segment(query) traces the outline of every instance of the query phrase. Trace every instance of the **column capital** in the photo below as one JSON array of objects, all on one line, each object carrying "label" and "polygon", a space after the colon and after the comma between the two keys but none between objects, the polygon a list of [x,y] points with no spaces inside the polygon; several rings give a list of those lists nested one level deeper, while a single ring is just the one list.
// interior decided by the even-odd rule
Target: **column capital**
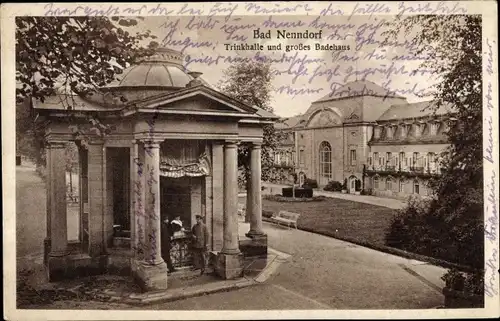
[{"label": "column capital", "polygon": [[263,143],[261,142],[252,142],[251,144],[251,148],[254,149],[258,149],[262,148]]},{"label": "column capital", "polygon": [[63,141],[47,140],[45,144],[46,148],[51,149],[63,149],[65,148],[67,143],[69,143],[70,142]]},{"label": "column capital", "polygon": [[224,147],[227,148],[237,148],[237,147],[239,143],[239,141],[233,140],[227,140],[225,141],[224,142]]},{"label": "column capital", "polygon": [[146,146],[150,148],[159,148],[161,143],[165,140],[164,139],[156,138],[146,138],[144,139],[139,139],[136,141],[142,143]]},{"label": "column capital", "polygon": [[104,145],[104,140],[102,139],[92,139],[88,141],[88,145]]}]

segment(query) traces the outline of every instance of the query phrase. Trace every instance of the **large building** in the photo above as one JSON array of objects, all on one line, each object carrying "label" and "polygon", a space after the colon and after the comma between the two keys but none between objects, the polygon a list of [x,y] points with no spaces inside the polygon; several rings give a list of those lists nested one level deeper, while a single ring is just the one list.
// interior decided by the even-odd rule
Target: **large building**
[{"label": "large building", "polygon": [[335,91],[342,94],[330,94],[312,103],[308,110],[303,114],[286,119],[277,125],[282,132],[286,133],[286,139],[275,155],[276,164],[281,172],[286,169],[289,177],[295,172],[301,181],[307,178],[316,180],[320,187],[327,185],[329,181],[347,182],[347,189],[350,194],[362,190],[375,195],[404,198],[412,194],[428,196],[427,181],[433,175],[439,175],[439,154],[448,146],[445,135],[451,110],[447,107],[434,108],[432,101],[415,103],[409,103],[405,97],[394,95],[388,95],[385,89],[370,81],[354,81]]}]

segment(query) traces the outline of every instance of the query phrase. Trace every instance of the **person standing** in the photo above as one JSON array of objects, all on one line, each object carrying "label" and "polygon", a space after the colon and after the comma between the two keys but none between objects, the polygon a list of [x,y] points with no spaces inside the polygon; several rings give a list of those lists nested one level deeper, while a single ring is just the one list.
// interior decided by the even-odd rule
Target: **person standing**
[{"label": "person standing", "polygon": [[201,269],[201,275],[203,275],[205,271],[206,263],[206,256],[208,249],[208,243],[209,237],[207,228],[203,221],[202,215],[196,215],[196,224],[192,227],[193,243],[193,260],[195,270]]},{"label": "person standing", "polygon": [[173,265],[171,258],[172,238],[174,234],[182,229],[182,223],[179,216],[176,216],[174,220],[170,222],[167,218],[164,222],[164,233],[162,233],[162,244],[162,256],[166,262],[169,274],[176,271]]}]

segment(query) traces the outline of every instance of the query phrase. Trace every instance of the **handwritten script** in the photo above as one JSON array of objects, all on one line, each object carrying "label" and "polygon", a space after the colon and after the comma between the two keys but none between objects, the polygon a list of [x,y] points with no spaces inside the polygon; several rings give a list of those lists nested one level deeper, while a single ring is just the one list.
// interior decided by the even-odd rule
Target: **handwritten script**
[{"label": "handwritten script", "polygon": [[[210,67],[218,65],[224,68],[234,62],[248,59],[273,61],[277,85],[274,89],[276,94],[293,98],[329,92],[332,98],[337,97],[333,89],[339,84],[359,80],[370,80],[378,84],[385,82],[383,88],[386,92],[386,96],[405,95],[424,98],[433,96],[432,84],[427,79],[436,76],[430,71],[421,69],[419,64],[429,57],[416,55],[415,43],[405,37],[391,40],[383,35],[395,18],[410,14],[467,14],[466,8],[458,2],[399,2],[394,4],[357,2],[338,4],[328,2],[311,5],[284,2],[276,3],[234,3],[228,2],[208,4],[201,6],[194,3],[176,4],[132,4],[121,6],[113,4],[99,5],[73,5],[49,3],[44,6],[44,15],[49,16],[87,16],[142,15],[162,17],[162,21],[153,32],[161,41],[161,45],[181,51],[185,56],[184,66],[188,68],[211,71]],[[318,41],[288,39],[281,44],[272,39],[264,44],[252,37],[256,29],[286,31],[308,30],[314,33],[324,33]],[[235,45],[261,43],[264,49],[253,52],[226,49]],[[320,49],[319,48],[344,45],[352,49],[336,51]],[[400,78],[389,81],[389,77]]]},{"label": "handwritten script", "polygon": [[497,228],[498,224],[498,206],[496,198],[496,194],[497,190],[496,183],[497,176],[493,148],[494,148],[493,125],[493,115],[497,113],[493,101],[493,86],[491,80],[494,76],[493,67],[493,50],[494,40],[486,39],[487,50],[485,53],[486,73],[485,78],[486,78],[485,87],[486,108],[484,110],[486,124],[485,129],[487,141],[484,147],[484,153],[485,164],[492,165],[493,169],[484,177],[487,183],[486,193],[487,193],[486,207],[486,212],[484,225],[485,237],[490,243],[494,247],[486,258],[485,267],[485,282],[484,286],[485,294],[490,297],[498,296],[498,278],[498,268],[497,264],[498,260],[498,232]]}]

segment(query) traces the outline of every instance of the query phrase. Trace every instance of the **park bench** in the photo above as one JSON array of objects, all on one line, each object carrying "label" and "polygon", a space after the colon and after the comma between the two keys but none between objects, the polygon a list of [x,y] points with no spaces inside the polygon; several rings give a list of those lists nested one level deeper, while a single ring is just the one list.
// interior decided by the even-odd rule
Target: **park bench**
[{"label": "park bench", "polygon": [[290,228],[290,226],[294,225],[297,230],[297,221],[300,215],[301,214],[285,211],[278,211],[280,212],[276,215],[272,217],[272,220],[278,224],[283,223],[287,224],[288,228]]}]

